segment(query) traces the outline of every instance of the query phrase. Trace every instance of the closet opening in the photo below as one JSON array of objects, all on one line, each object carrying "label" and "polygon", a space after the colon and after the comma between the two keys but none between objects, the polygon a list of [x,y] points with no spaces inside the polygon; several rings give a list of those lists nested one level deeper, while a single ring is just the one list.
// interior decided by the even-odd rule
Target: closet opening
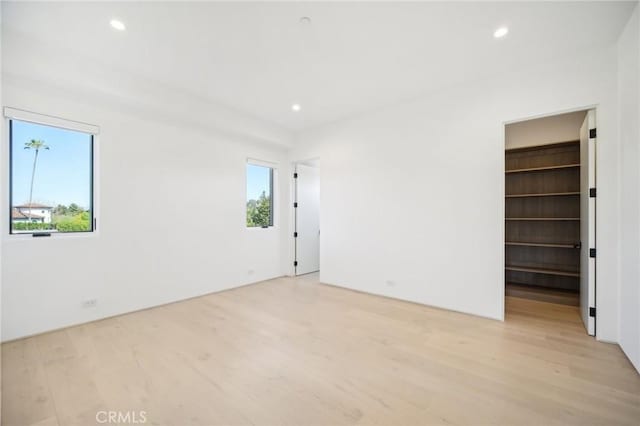
[{"label": "closet opening", "polygon": [[596,296],[595,285],[596,238],[595,227],[595,205],[596,201],[595,148],[597,132],[595,124],[595,110],[584,110],[505,124],[505,296],[576,307],[576,313],[580,315],[588,334],[595,335]]}]

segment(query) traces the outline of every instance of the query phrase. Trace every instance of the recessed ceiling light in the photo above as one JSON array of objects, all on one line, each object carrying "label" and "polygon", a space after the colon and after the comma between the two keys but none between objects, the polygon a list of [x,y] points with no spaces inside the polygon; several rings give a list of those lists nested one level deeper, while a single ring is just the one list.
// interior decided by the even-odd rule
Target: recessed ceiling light
[{"label": "recessed ceiling light", "polygon": [[121,21],[117,19],[113,19],[110,21],[110,25],[115,29],[119,31],[124,31],[126,28],[125,24]]},{"label": "recessed ceiling light", "polygon": [[291,109],[295,112],[299,112],[301,110],[301,106],[300,104],[294,103],[291,107]]},{"label": "recessed ceiling light", "polygon": [[311,24],[311,18],[307,16],[304,16],[300,18],[299,22],[304,25],[308,25]]},{"label": "recessed ceiling light", "polygon": [[509,31],[510,30],[506,27],[499,27],[494,33],[494,37],[497,38],[501,38],[507,35]]}]

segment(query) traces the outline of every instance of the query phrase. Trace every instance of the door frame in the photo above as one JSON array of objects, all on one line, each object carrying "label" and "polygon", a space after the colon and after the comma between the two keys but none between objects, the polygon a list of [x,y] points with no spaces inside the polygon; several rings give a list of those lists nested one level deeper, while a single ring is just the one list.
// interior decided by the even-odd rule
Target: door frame
[{"label": "door frame", "polygon": [[[580,148],[582,161],[583,148],[586,148],[587,162],[587,171],[586,175],[589,194],[584,192],[581,184],[580,201],[582,218],[582,204],[586,201],[588,210],[592,208],[592,215],[588,215],[589,220],[586,225],[586,231],[589,236],[593,232],[592,240],[587,247],[582,244],[580,257],[581,265],[580,287],[586,286],[588,290],[593,286],[593,295],[589,290],[585,299],[580,295],[581,301],[586,299],[587,308],[585,312],[582,303],[580,306],[581,310],[580,315],[589,335],[596,336],[597,312],[596,304],[597,296],[597,259],[595,251],[597,251],[597,199],[596,194],[590,195],[591,188],[597,192],[597,111],[593,109],[588,111],[582,126],[587,125],[586,132],[586,147],[583,146],[583,135],[581,126],[580,139]],[[587,261],[586,270],[590,272],[585,275],[581,264],[586,257]],[[580,176],[582,182],[584,169],[581,161],[581,169]],[[580,226],[581,238],[584,229],[582,220]],[[593,176],[588,175],[592,165]],[[589,302],[592,296],[593,303]],[[595,134],[590,133],[595,129]],[[590,254],[592,249],[594,253]]]},{"label": "door frame", "polygon": [[[504,177],[506,166],[504,154],[506,146],[506,126],[515,123],[581,111],[594,110],[596,129],[598,126],[599,108],[599,104],[588,104],[581,106],[530,115],[514,117],[507,120],[503,121],[500,127],[501,135],[501,149],[500,153],[502,160],[502,176]],[[503,225],[501,228],[501,245],[502,255],[501,264],[503,272],[506,265],[506,250],[504,245],[505,237],[505,212],[506,204],[504,196],[505,190],[505,181],[503,177],[501,180],[501,216]],[[506,285],[506,281],[503,277],[502,285],[499,294],[501,307],[502,319],[504,322],[506,315],[506,308],[505,303],[506,293],[505,289]],[[597,313],[597,273],[596,271],[594,291],[594,305]],[[596,232],[594,240],[597,241],[597,231],[598,203],[596,202],[594,217]],[[598,333],[596,319],[594,330],[594,335],[591,337],[596,337]],[[596,187],[597,185],[597,163],[596,165]],[[595,154],[597,159],[597,143]],[[585,325],[585,331],[588,335],[588,331]],[[597,257],[595,270],[597,271]],[[581,323],[582,317],[580,312]]]}]

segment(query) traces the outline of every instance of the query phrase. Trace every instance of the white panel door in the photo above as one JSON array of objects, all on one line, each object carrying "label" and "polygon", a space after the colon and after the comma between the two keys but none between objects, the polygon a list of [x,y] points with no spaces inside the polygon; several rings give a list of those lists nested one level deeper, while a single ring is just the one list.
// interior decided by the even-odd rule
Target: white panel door
[{"label": "white panel door", "polygon": [[296,229],[297,237],[295,238],[296,246],[296,275],[300,275],[314,272],[319,270],[320,231],[320,189],[319,168],[298,164],[296,169],[298,176],[296,180],[296,200],[297,204],[296,213]]},{"label": "white panel door", "polygon": [[595,271],[596,267],[596,257],[590,257],[590,249],[596,249],[596,225],[595,221],[596,205],[596,198],[590,196],[590,188],[596,188],[596,166],[595,149],[596,139],[590,135],[590,129],[596,128],[594,111],[588,111],[580,131],[580,152],[581,206],[580,210],[581,214],[580,229],[581,238],[580,269],[580,306],[582,319],[589,335],[595,335],[595,316],[590,316],[590,307],[595,309],[596,303],[595,297],[596,279]]}]

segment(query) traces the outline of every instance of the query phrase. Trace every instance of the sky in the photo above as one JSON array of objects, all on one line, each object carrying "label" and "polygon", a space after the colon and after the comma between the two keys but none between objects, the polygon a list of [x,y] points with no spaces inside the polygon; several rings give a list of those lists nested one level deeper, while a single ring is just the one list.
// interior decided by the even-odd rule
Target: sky
[{"label": "sky", "polygon": [[91,135],[79,132],[30,123],[16,120],[12,120],[12,205],[28,203],[34,155],[34,149],[24,149],[25,143],[33,139],[41,140],[49,146],[49,150],[40,150],[38,157],[34,182],[33,201],[54,207],[59,204],[66,205],[74,203],[86,209],[90,208],[91,178]]},{"label": "sky", "polygon": [[252,199],[257,200],[263,192],[264,191],[268,197],[270,194],[270,168],[251,164],[247,164],[247,201]]}]

